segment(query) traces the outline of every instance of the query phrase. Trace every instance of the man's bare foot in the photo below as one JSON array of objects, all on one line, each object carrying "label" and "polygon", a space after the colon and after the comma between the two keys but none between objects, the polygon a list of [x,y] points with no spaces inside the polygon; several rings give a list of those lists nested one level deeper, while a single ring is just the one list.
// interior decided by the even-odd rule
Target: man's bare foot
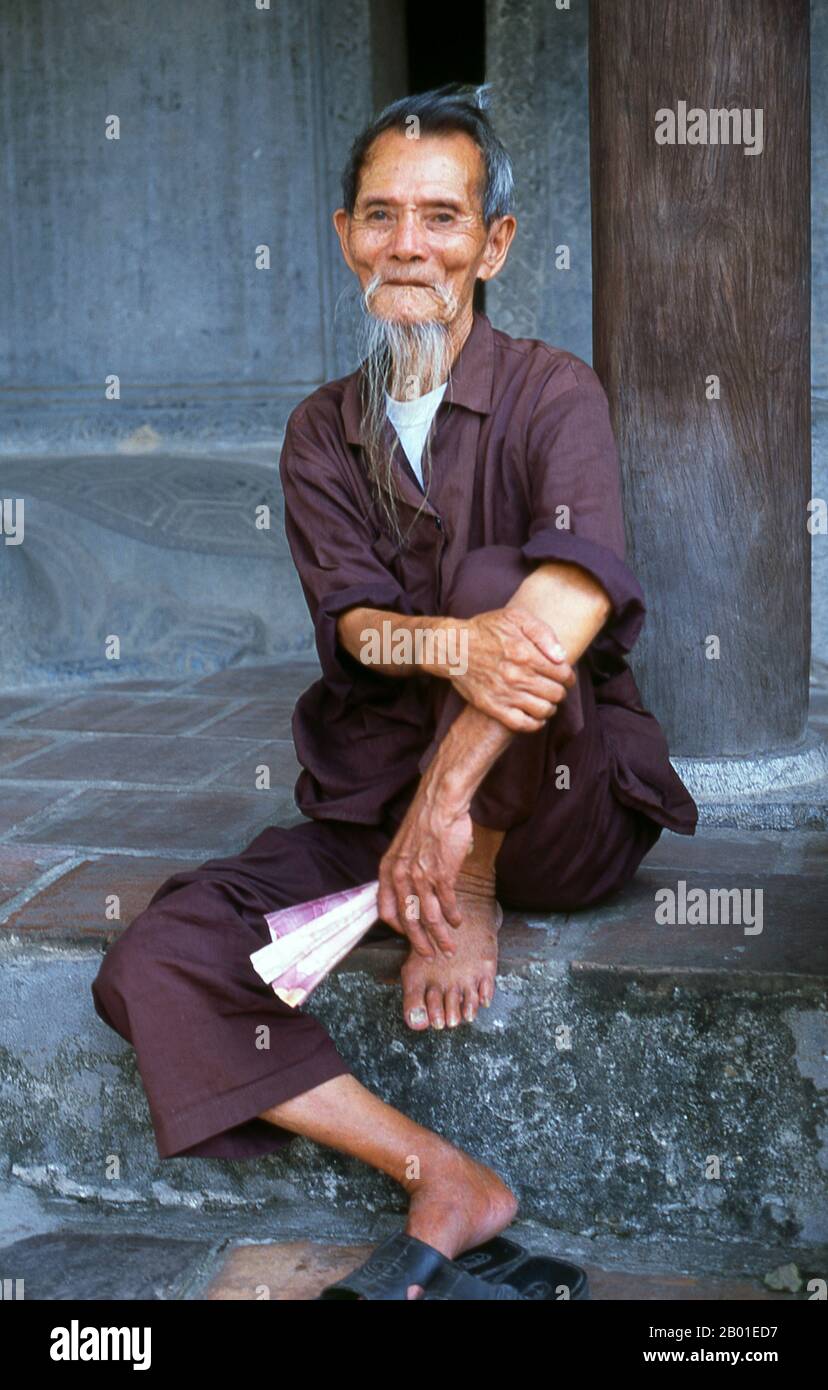
[{"label": "man's bare foot", "polygon": [[[517,1198],[493,1170],[437,1136],[431,1136],[434,1142],[427,1153],[419,1155],[421,1176],[416,1179],[405,1179],[402,1184],[411,1198],[404,1231],[431,1246],[450,1259],[492,1238],[512,1223],[518,1211]],[[409,1300],[422,1297],[424,1287],[412,1283],[406,1292]]]},{"label": "man's bare foot", "polygon": [[[411,1197],[405,1232],[431,1245],[450,1259],[500,1233],[514,1220],[518,1207],[517,1198],[493,1170],[445,1141],[441,1141],[434,1154],[423,1155],[421,1162],[421,1178],[404,1183]],[[421,1297],[423,1290],[418,1284],[408,1287],[408,1299]]]},{"label": "man's bare foot", "polygon": [[406,1024],[415,1031],[456,1026],[462,1021],[473,1022],[480,1006],[488,1007],[495,992],[498,951],[497,934],[504,916],[493,895],[465,891],[462,881],[457,880],[456,897],[463,919],[462,925],[454,932],[455,954],[451,959],[437,951],[433,961],[427,960],[412,950],[401,968],[403,995],[403,1014]]}]

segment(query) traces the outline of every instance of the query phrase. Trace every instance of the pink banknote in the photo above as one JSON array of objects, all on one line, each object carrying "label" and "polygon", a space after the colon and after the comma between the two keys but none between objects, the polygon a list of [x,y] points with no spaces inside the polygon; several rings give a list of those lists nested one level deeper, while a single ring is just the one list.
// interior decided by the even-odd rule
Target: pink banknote
[{"label": "pink banknote", "polygon": [[250,959],[257,973],[286,1004],[296,1008],[305,1001],[315,987],[358,942],[377,920],[378,880],[264,915],[272,937],[271,943],[252,953]]}]

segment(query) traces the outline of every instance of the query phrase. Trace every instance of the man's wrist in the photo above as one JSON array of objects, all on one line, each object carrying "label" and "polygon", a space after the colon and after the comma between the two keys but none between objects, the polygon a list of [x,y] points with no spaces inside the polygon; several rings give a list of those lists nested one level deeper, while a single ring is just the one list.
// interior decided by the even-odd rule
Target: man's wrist
[{"label": "man's wrist", "polygon": [[468,704],[448,730],[428,767],[421,784],[424,793],[442,807],[454,813],[468,812],[472,800],[478,788],[493,764],[515,736],[497,720]]},{"label": "man's wrist", "polygon": [[415,658],[419,656],[418,668],[426,674],[449,680],[458,675],[466,674],[468,663],[469,625],[468,620],[445,616],[420,617],[413,620],[420,636],[415,636]]},{"label": "man's wrist", "polygon": [[477,785],[465,770],[438,763],[438,754],[434,759],[421,780],[420,791],[427,800],[450,816],[467,813]]}]

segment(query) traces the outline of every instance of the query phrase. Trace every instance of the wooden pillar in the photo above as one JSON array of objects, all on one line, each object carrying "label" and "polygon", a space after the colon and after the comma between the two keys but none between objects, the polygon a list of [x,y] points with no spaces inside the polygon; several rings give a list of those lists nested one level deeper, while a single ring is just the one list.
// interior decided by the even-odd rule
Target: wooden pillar
[{"label": "wooden pillar", "polygon": [[[807,528],[810,487],[810,337],[809,0],[591,0],[590,87],[594,366],[608,392],[622,461],[630,558],[648,599],[648,619],[633,658],[645,703],[661,721],[674,755],[717,758],[790,749],[806,732],[810,651],[810,535]],[[673,112],[675,144],[656,140],[671,134],[667,112]]]}]

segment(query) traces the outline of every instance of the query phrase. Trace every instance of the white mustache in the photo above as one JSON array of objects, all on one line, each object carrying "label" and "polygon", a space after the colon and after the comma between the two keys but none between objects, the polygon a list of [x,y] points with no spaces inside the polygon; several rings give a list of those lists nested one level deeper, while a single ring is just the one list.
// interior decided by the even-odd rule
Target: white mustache
[{"label": "white mustache", "polygon": [[[448,282],[417,282],[417,287],[425,288],[433,292],[451,316],[456,312],[457,304],[456,296]],[[381,272],[377,272],[364,288],[362,295],[363,304],[366,311],[371,312],[371,302],[375,293],[382,284],[402,284],[403,282],[384,276]]]}]

